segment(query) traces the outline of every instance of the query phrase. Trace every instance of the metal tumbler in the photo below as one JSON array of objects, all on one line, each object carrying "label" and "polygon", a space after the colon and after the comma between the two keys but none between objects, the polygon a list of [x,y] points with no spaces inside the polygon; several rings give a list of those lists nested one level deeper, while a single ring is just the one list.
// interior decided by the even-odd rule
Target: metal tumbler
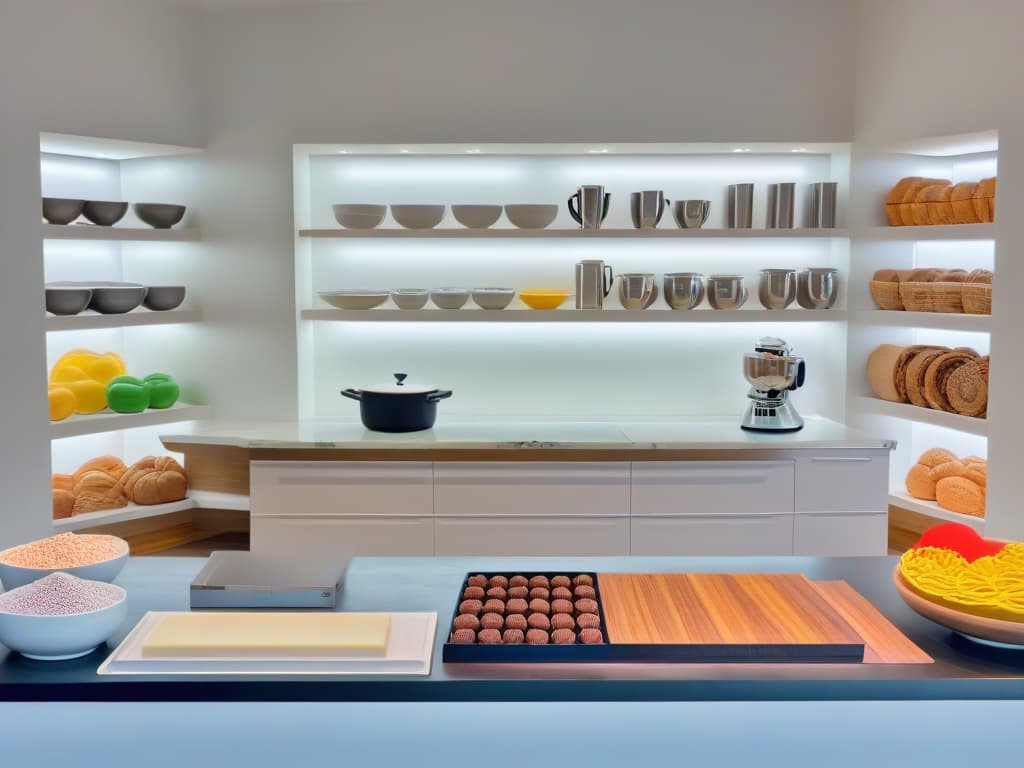
[{"label": "metal tumbler", "polygon": [[837,200],[837,182],[818,182],[811,184],[811,209],[809,226],[813,228],[836,228]]},{"label": "metal tumbler", "polygon": [[779,228],[793,228],[794,222],[795,182],[787,182],[768,185],[766,228],[770,229]]},{"label": "metal tumbler", "polygon": [[727,228],[752,228],[753,201],[753,191],[754,185],[750,183],[728,185],[727,200],[728,205],[727,222]]}]

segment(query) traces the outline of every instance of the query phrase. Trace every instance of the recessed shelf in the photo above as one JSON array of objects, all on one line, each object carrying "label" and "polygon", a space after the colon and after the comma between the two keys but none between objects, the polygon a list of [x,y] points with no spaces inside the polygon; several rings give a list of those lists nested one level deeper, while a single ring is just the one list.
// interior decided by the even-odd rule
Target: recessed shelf
[{"label": "recessed shelf", "polygon": [[190,228],[177,228],[165,229],[126,227],[103,227],[94,225],[76,224],[62,225],[42,224],[42,235],[44,239],[96,240],[101,241],[144,241],[167,242],[187,242],[198,241],[200,237],[198,230]]},{"label": "recessed shelf", "polygon": [[135,414],[123,414],[107,411],[85,415],[74,415],[62,421],[50,422],[50,439],[56,439],[126,429],[201,419],[208,415],[210,407],[203,405],[190,405],[178,403],[168,409],[151,409]]},{"label": "recessed shelf", "polygon": [[733,322],[838,322],[847,320],[847,312],[840,310],[774,310],[756,309],[722,310],[699,309],[688,311],[674,311],[667,309],[630,310],[614,309],[592,310],[561,309],[557,310],[508,309],[502,310],[485,310],[467,307],[459,310],[425,309],[409,310],[382,308],[368,310],[306,309],[301,312],[301,319],[306,320],[353,322],[479,322],[516,323],[631,322],[708,323]]},{"label": "recessed shelf", "polygon": [[250,511],[250,495],[196,489],[189,491],[190,497],[195,503],[196,507],[205,509]]},{"label": "recessed shelf", "polygon": [[63,316],[46,315],[46,331],[63,331],[170,324],[196,322],[201,318],[200,310],[192,309],[161,311],[139,309],[123,314],[102,314],[89,311],[75,315]]},{"label": "recessed shelf", "polygon": [[858,397],[862,414],[886,416],[928,424],[982,436],[988,436],[987,419],[964,416],[903,403],[896,403],[872,397]]},{"label": "recessed shelf", "polygon": [[908,494],[894,491],[889,493],[889,504],[904,509],[941,520],[961,523],[970,526],[980,533],[984,531],[984,519],[951,511],[943,508],[935,502],[917,499]]},{"label": "recessed shelf", "polygon": [[145,142],[44,132],[40,134],[40,152],[45,153],[110,160],[121,160],[188,155],[196,154],[202,152],[201,148]]},{"label": "recessed shelf", "polygon": [[299,229],[299,237],[316,238],[412,239],[457,238],[501,239],[534,239],[557,238],[596,239],[628,238],[645,239],[727,238],[747,239],[770,238],[844,238],[850,236],[847,229],[715,229],[711,228],[687,229],[521,229],[505,228],[483,229],[380,229],[364,230],[335,228],[337,229]]},{"label": "recessed shelf", "polygon": [[94,527],[169,514],[192,509],[198,505],[193,498],[187,498],[179,501],[153,505],[146,505],[130,504],[123,508],[99,511],[53,521],[54,530],[58,532],[75,531]]},{"label": "recessed shelf", "polygon": [[978,224],[962,224],[946,225],[873,227],[860,231],[855,232],[853,236],[871,240],[912,241],[971,240],[994,240],[996,235],[994,223],[980,223]]},{"label": "recessed shelf", "polygon": [[874,310],[858,310],[853,313],[853,320],[864,324],[974,332],[990,332],[992,323],[990,315],[918,312]]}]

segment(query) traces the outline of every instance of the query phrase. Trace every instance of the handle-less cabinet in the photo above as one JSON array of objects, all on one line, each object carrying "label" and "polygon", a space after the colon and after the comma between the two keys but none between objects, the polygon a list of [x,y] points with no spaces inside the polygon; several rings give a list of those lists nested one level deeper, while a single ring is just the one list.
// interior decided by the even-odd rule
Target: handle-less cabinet
[{"label": "handle-less cabinet", "polygon": [[793,514],[787,513],[748,515],[724,512],[696,515],[632,517],[630,522],[631,554],[655,556],[690,555],[712,555],[721,556],[790,554],[792,550],[793,532]]}]

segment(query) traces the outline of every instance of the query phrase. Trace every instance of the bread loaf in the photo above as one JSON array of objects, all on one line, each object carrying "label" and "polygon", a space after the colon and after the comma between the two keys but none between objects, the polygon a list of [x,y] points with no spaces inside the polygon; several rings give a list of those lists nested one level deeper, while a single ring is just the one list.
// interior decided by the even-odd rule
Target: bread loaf
[{"label": "bread loaf", "polygon": [[924,394],[929,406],[934,409],[949,412],[955,412],[946,396],[946,384],[950,376],[960,367],[977,358],[977,354],[972,351],[954,350],[943,354],[930,361],[926,370],[924,378]]},{"label": "bread loaf", "polygon": [[960,269],[943,270],[935,282],[967,282],[969,275],[966,270]]},{"label": "bread loaf", "polygon": [[897,270],[889,269],[881,269],[875,271],[871,279],[874,281],[883,282],[899,282],[899,274]]},{"label": "bread loaf", "polygon": [[987,411],[989,367],[989,356],[970,361],[954,371],[947,379],[945,385],[945,396],[953,411],[965,416],[980,417]]},{"label": "bread loaf", "polygon": [[[934,448],[927,451],[918,459],[918,463],[930,469],[951,461],[957,461],[957,456],[945,448]],[[967,458],[962,462],[966,464]]]},{"label": "bread loaf", "polygon": [[909,495],[915,498],[935,501],[935,481],[931,478],[930,469],[922,464],[918,463],[911,467],[906,478],[905,484]]},{"label": "bread loaf", "polygon": [[72,515],[78,515],[101,510],[121,508],[127,505],[128,501],[125,497],[119,480],[102,471],[95,470],[87,472],[78,479],[74,488],[74,501]]},{"label": "bread loaf", "polygon": [[907,370],[910,363],[918,353],[925,350],[934,348],[927,345],[912,345],[903,348],[895,362],[893,374],[895,388],[898,398],[897,402],[909,402],[906,383],[907,379]]},{"label": "bread loaf", "polygon": [[905,376],[905,383],[907,399],[913,404],[920,407],[930,407],[924,393],[925,385],[925,373],[930,362],[947,351],[945,348],[927,348],[917,353],[911,360],[907,366]]},{"label": "bread loaf", "polygon": [[72,475],[58,474],[52,474],[52,490],[65,490],[72,493],[74,486],[74,479]]},{"label": "bread loaf", "polygon": [[954,224],[976,223],[980,222],[972,200],[977,183],[971,182],[962,182],[952,186],[950,202]]},{"label": "bread loaf", "polygon": [[920,189],[912,212],[915,222],[924,225],[931,225],[950,224],[953,220],[951,197],[952,185],[948,183],[926,185]]},{"label": "bread loaf", "polygon": [[979,181],[972,196],[972,202],[979,221],[984,222],[994,222],[995,208],[996,182],[996,177],[990,177]]},{"label": "bread loaf", "polygon": [[940,506],[951,511],[983,518],[985,509],[985,490],[972,481],[962,477],[948,477],[939,481],[936,485],[936,499]]},{"label": "bread loaf", "polygon": [[127,498],[138,504],[157,504],[175,501],[185,498],[188,486],[188,477],[183,467],[171,457],[161,456],[147,456],[132,465],[122,478],[121,485]]},{"label": "bread loaf", "polygon": [[72,516],[75,497],[71,491],[62,489],[54,489],[52,492],[52,519],[64,519]]},{"label": "bread loaf", "polygon": [[974,284],[992,284],[993,274],[991,271],[983,269],[976,269],[969,273],[966,282]]},{"label": "bread loaf", "polygon": [[916,225],[918,221],[927,224],[927,215],[923,203],[918,201],[918,196],[925,187],[937,184],[946,185],[951,184],[950,180],[942,179],[921,178],[911,183],[905,190],[902,201],[898,207],[900,217],[904,225]]},{"label": "bread loaf", "polygon": [[916,201],[919,189],[932,184],[950,184],[948,180],[919,177],[905,177],[895,184],[886,197],[886,213],[889,224],[893,226],[909,225],[913,224],[913,217],[911,207]]},{"label": "bread loaf", "polygon": [[894,375],[897,360],[904,349],[900,346],[888,344],[882,344],[871,353],[867,362],[867,375],[870,387],[877,397],[894,402],[903,402],[896,387]]},{"label": "bread loaf", "polygon": [[108,475],[115,481],[119,479],[126,470],[126,466],[122,460],[117,457],[110,455],[106,455],[97,457],[86,462],[77,469],[73,476],[76,485],[82,477],[86,474],[93,471],[99,471]]}]

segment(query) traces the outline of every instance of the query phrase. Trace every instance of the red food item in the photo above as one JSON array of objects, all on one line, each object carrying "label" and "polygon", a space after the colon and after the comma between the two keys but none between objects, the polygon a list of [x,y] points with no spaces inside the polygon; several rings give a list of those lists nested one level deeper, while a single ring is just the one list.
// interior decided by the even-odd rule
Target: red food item
[{"label": "red food item", "polygon": [[506,605],[506,612],[509,614],[525,614],[528,609],[528,602],[524,599],[510,599]]},{"label": "red food item", "polygon": [[547,600],[541,599],[532,599],[529,604],[529,610],[534,613],[542,614],[546,615],[550,613],[550,605]]},{"label": "red food item", "polygon": [[480,621],[475,614],[459,614],[454,621],[454,627],[457,629],[469,629],[475,631],[480,628]]},{"label": "red food item", "polygon": [[571,579],[565,575],[560,575],[550,578],[550,586],[553,588],[567,588],[571,586]]},{"label": "red food item", "polygon": [[501,614],[495,613],[484,613],[480,620],[480,626],[486,629],[501,629],[504,625],[504,618]]},{"label": "red food item", "polygon": [[506,629],[503,634],[502,639],[504,644],[522,644],[524,641],[524,632],[519,629]]},{"label": "red food item", "polygon": [[551,633],[551,640],[556,644],[570,644],[575,642],[576,638],[575,633],[569,629],[558,629]]},{"label": "red food item", "polygon": [[460,603],[458,611],[461,614],[472,614],[474,615],[479,614],[483,605],[481,601],[476,599],[470,599],[468,600],[464,600]]},{"label": "red food item", "polygon": [[505,621],[506,631],[510,629],[526,630],[528,626],[528,622],[525,616],[521,614],[513,614],[506,617]]},{"label": "red food item", "polygon": [[600,630],[595,628],[587,628],[581,630],[579,634],[579,641],[585,644],[598,644],[603,643],[603,636]]},{"label": "red food item", "polygon": [[526,634],[526,640],[528,644],[547,644],[549,641],[549,637],[547,631],[536,629],[530,629]]},{"label": "red food item", "polygon": [[573,611],[573,604],[571,601],[564,599],[556,599],[551,604],[551,609],[554,614],[571,614]]},{"label": "red food item", "polygon": [[485,597],[485,593],[483,587],[473,586],[469,586],[463,591],[463,599],[473,599],[480,600]]},{"label": "red food item", "polygon": [[979,558],[996,554],[1005,547],[1004,543],[982,538],[972,527],[959,523],[946,523],[934,527],[925,532],[912,548],[935,547],[950,550],[958,553],[969,562],[973,562]]},{"label": "red food item", "polygon": [[581,629],[585,629],[592,628],[596,629],[600,627],[600,618],[596,614],[584,613],[577,616],[576,619],[577,626]]},{"label": "red food item", "polygon": [[471,629],[457,629],[452,635],[451,642],[455,644],[471,644],[475,642],[476,636],[476,632]]},{"label": "red food item", "polygon": [[477,636],[477,641],[481,644],[500,644],[502,641],[502,637],[501,632],[497,629],[489,628],[480,630]]},{"label": "red food item", "polygon": [[552,629],[574,629],[575,625],[575,621],[570,614],[562,613],[556,613],[551,617],[550,621]]},{"label": "red food item", "polygon": [[527,620],[529,628],[548,631],[550,627],[550,620],[545,614],[535,613],[529,616]]}]

